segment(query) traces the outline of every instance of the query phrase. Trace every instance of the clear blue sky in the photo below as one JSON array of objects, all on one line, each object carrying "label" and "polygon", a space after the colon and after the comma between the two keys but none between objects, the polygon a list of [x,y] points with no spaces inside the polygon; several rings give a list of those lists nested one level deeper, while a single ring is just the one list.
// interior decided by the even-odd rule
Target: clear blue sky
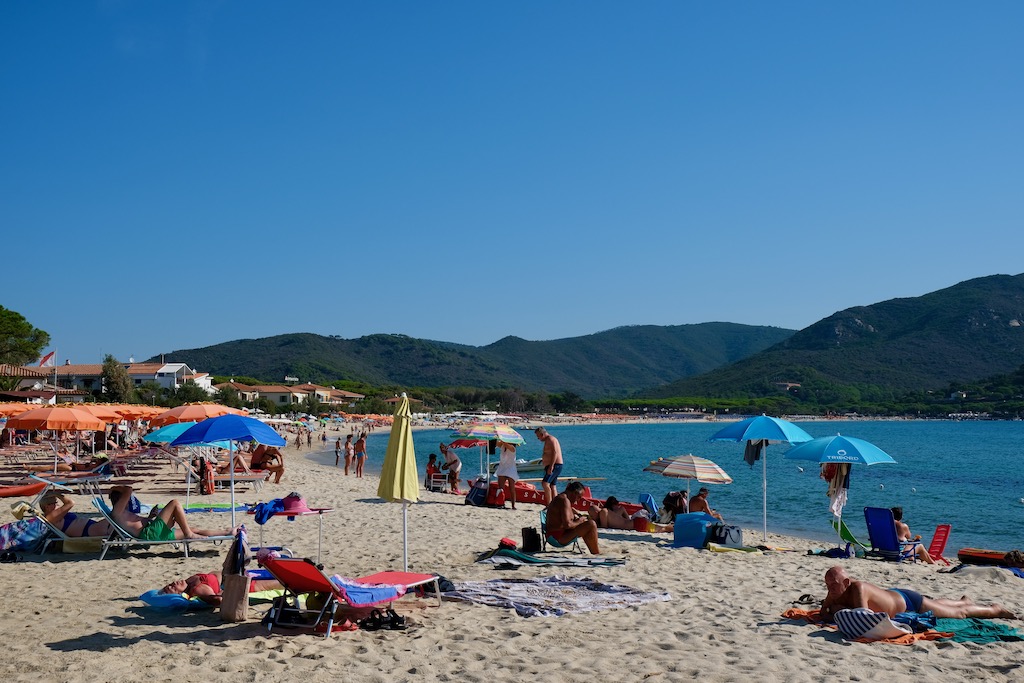
[{"label": "clear blue sky", "polygon": [[6,275],[0,302],[51,334],[61,362],[100,362],[107,352],[123,360],[243,338],[304,331],[352,338],[381,331],[483,346],[509,334],[537,340],[577,336],[629,324],[679,324],[721,321],[801,329],[843,308],[927,293],[977,276],[1020,273],[1024,200],[1024,4],[1017,2],[359,2],[9,2],[0,3],[0,204]]}]

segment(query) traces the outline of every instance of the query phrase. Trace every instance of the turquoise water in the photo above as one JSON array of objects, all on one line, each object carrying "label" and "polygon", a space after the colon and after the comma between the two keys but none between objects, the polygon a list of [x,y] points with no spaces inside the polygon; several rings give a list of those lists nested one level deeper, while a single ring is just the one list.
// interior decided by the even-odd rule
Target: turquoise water
[{"label": "turquoise water", "polygon": [[[890,507],[902,504],[907,524],[928,543],[938,523],[951,523],[952,531],[945,555],[952,556],[959,547],[1010,549],[1024,546],[1024,422],[880,421],[876,422],[824,421],[798,424],[814,437],[842,434],[868,440],[892,455],[896,465],[854,466],[844,519],[858,538],[867,541],[862,509],[866,506]],[[655,458],[690,453],[716,461],[734,480],[732,485],[712,486],[709,501],[729,522],[753,529],[762,529],[761,463],[750,468],[742,459],[742,444],[707,442],[724,424],[703,422],[692,424],[623,424],[552,427],[548,430],[560,440],[565,458],[565,473],[576,477],[605,477],[603,481],[588,482],[596,497],[614,496],[635,502],[641,493],[650,492],[659,500],[669,490],[686,487],[686,481],[643,472],[642,468]],[[768,530],[822,541],[834,538],[825,485],[813,463],[783,459],[787,444],[768,447]],[[449,430],[418,431],[413,435],[421,469],[429,453],[438,451],[438,441],[450,441]],[[379,468],[389,433],[382,429],[369,437],[370,469]],[[541,457],[541,445],[530,432],[522,432],[528,443],[518,451],[521,459]],[[479,449],[461,450],[466,478],[479,469]],[[700,486],[691,481],[692,492]]]}]

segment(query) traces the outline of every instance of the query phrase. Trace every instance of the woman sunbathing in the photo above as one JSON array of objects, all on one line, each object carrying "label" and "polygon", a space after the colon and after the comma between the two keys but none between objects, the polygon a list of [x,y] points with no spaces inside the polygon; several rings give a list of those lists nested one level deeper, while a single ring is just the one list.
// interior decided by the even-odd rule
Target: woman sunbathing
[{"label": "woman sunbathing", "polygon": [[[222,601],[221,571],[195,574],[184,579],[179,579],[172,582],[160,589],[160,594],[183,594],[187,597],[195,597],[211,605],[220,605]],[[263,580],[251,579],[249,589],[249,593],[283,589],[282,584],[275,580]]]},{"label": "woman sunbathing", "polygon": [[589,510],[589,515],[597,524],[599,528],[623,529],[634,530],[634,523],[629,515],[614,496],[609,496],[606,500],[603,506],[598,503],[594,503]]},{"label": "woman sunbathing", "polygon": [[80,516],[70,511],[75,503],[65,495],[58,493],[48,493],[40,500],[40,509],[45,519],[53,526],[60,529],[67,537],[104,537],[110,534],[111,530],[109,523],[105,520]]}]

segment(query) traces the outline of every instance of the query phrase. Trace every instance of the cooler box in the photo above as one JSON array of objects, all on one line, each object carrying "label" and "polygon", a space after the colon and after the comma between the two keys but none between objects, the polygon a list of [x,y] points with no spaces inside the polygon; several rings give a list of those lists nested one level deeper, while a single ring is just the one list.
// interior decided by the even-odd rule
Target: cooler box
[{"label": "cooler box", "polygon": [[488,485],[486,480],[482,478],[478,478],[471,486],[465,498],[465,504],[479,506],[485,506],[488,492]]},{"label": "cooler box", "polygon": [[708,542],[711,526],[720,522],[715,518],[703,512],[695,513],[680,514],[676,516],[674,524],[674,538],[673,547],[685,547],[704,548]]},{"label": "cooler box", "polygon": [[499,488],[496,482],[489,483],[490,484],[486,498],[486,505],[493,507],[504,507],[506,498],[504,488]]}]

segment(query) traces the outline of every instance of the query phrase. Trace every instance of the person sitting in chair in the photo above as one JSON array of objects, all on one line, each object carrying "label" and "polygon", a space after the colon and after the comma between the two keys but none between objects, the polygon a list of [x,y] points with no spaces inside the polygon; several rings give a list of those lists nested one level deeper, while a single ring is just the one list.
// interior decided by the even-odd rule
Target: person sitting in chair
[{"label": "person sitting in chair", "polygon": [[39,505],[44,518],[53,526],[60,529],[67,537],[104,537],[110,534],[111,530],[110,524],[104,519],[99,519],[81,516],[71,512],[74,502],[62,493],[51,492],[44,495],[41,499]]},{"label": "person sitting in chair", "polygon": [[573,481],[568,485],[563,493],[556,495],[546,509],[547,513],[546,532],[548,537],[552,538],[562,545],[567,545],[577,538],[582,538],[592,554],[599,554],[598,527],[595,521],[588,516],[578,513],[573,506],[583,499],[584,485],[577,481]]},{"label": "person sitting in chair", "polygon": [[[912,538],[911,532],[908,525],[902,521],[903,517],[903,512],[902,507],[896,507],[891,508],[896,528],[898,540],[902,542],[920,541],[921,537],[919,535]],[[930,564],[935,564],[927,550],[922,544],[918,543],[915,547],[914,551],[919,559]]]},{"label": "person sitting in chair", "polygon": [[707,498],[709,491],[706,487],[702,487],[697,495],[692,498],[689,502],[689,512],[703,512],[721,521],[724,521],[722,516],[715,510],[710,507],[707,502]]},{"label": "person sitting in chair", "polygon": [[285,470],[283,463],[283,458],[278,447],[269,447],[264,444],[260,444],[252,453],[250,460],[249,466],[252,471],[263,470],[274,473],[275,477],[274,483],[280,483]]},{"label": "person sitting in chair", "polygon": [[187,522],[185,511],[177,499],[173,499],[161,508],[154,506],[148,518],[144,518],[128,509],[133,490],[131,486],[117,485],[111,488],[108,495],[112,505],[112,517],[125,531],[142,540],[163,541],[234,535],[235,529],[230,528],[218,530],[192,529]]}]

